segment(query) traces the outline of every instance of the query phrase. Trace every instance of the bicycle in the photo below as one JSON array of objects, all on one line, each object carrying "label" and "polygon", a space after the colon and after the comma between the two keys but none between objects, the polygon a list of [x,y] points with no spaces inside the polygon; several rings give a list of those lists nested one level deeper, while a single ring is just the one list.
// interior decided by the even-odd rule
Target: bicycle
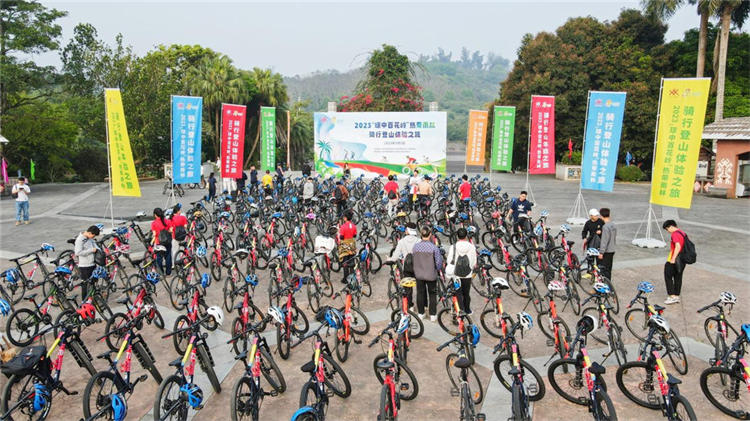
[{"label": "bicycle", "polygon": [[[481,384],[473,367],[472,361],[461,353],[458,354],[450,354],[447,360],[451,362],[447,366],[449,377],[454,387],[451,391],[451,396],[460,396],[460,421],[483,421],[487,418],[485,415],[476,411],[476,405],[482,402],[484,395]],[[468,336],[472,336],[470,341],[475,345],[478,341],[478,331],[469,331],[459,335],[437,347],[436,350],[440,351],[452,343],[457,343],[461,344],[469,340]],[[450,371],[449,367],[454,367],[459,370],[458,377],[458,382],[456,383]],[[474,382],[478,389],[473,392],[470,384],[469,373],[471,373]]]},{"label": "bicycle", "polygon": [[167,177],[167,181],[164,185],[162,190],[162,194],[165,195],[169,192],[170,194],[172,193],[177,196],[180,197],[184,196],[185,193],[183,187],[179,184],[174,184],[171,177]]},{"label": "bicycle", "polygon": [[200,332],[200,325],[209,319],[210,315],[207,315],[188,326],[161,337],[165,339],[173,335],[190,332],[190,338],[182,358],[176,359],[168,364],[176,369],[175,373],[163,379],[158,389],[154,403],[153,413],[155,421],[174,420],[185,421],[188,417],[188,410],[192,409],[197,411],[203,408],[204,403],[202,390],[194,381],[196,358],[203,370],[208,376],[213,389],[216,393],[220,393],[221,387],[213,367],[213,363],[206,340],[207,335]]},{"label": "bicycle", "polygon": [[640,353],[639,360],[626,363],[620,366],[615,374],[618,386],[626,397],[637,404],[650,409],[661,410],[663,416],[669,420],[686,420],[695,421],[697,418],[688,400],[680,394],[678,385],[682,382],[667,372],[658,350],[664,348],[653,338],[658,332],[663,336],[671,330],[668,323],[662,316],[654,315],[649,320],[649,332]]},{"label": "bicycle", "polygon": [[246,332],[249,327],[255,323],[259,323],[261,327],[257,330],[264,331],[266,324],[262,321],[266,320],[264,313],[255,305],[249,292],[257,285],[257,276],[253,275],[246,275],[246,284],[235,290],[234,294],[243,296],[242,301],[231,307],[230,311],[236,309],[239,315],[232,321],[232,336],[240,335],[236,340],[232,341],[233,349],[236,355],[243,351],[247,351],[248,339],[247,335],[241,335],[241,333]]},{"label": "bicycle", "polygon": [[[561,358],[565,358],[569,356],[571,335],[570,330],[565,321],[558,315],[553,291],[560,291],[564,290],[564,285],[558,281],[550,281],[547,287],[549,291],[544,297],[548,302],[549,309],[539,314],[537,319],[541,332],[548,338],[546,344],[554,347],[554,351],[550,358],[550,360],[557,355]],[[546,323],[541,319],[545,314],[547,317]]]},{"label": "bicycle", "polygon": [[[370,322],[364,313],[357,307],[353,306],[352,299],[352,294],[348,285],[340,292],[346,292],[343,298],[344,304],[340,309],[336,309],[342,318],[342,322],[340,328],[336,329],[335,344],[336,353],[339,361],[344,362],[348,359],[348,353],[351,342],[360,343],[362,342],[356,339],[355,335],[365,336],[370,331]],[[341,293],[337,293],[333,298],[341,297]]]},{"label": "bicycle", "polygon": [[729,336],[730,330],[733,334],[734,339],[739,336],[736,330],[727,322],[725,312],[725,306],[727,309],[727,315],[731,313],[733,306],[736,302],[737,298],[733,293],[724,291],[720,295],[720,299],[696,311],[701,313],[709,309],[716,309],[716,314],[707,318],[704,322],[704,330],[711,344],[714,348],[714,358],[709,360],[710,365],[714,365],[719,362],[729,362],[722,357],[726,354],[728,349],[727,342],[732,340]]},{"label": "bicycle", "polygon": [[611,315],[612,307],[607,301],[610,291],[608,285],[601,283],[595,283],[594,288],[596,294],[589,297],[581,304],[584,305],[592,300],[596,301],[595,306],[583,309],[583,315],[587,315],[598,321],[598,326],[605,329],[605,334],[600,334],[595,330],[589,333],[596,341],[609,346],[609,352],[602,355],[605,361],[614,353],[619,366],[627,362],[627,352],[622,337],[622,329],[617,323]]},{"label": "bicycle", "polygon": [[282,359],[286,360],[290,357],[292,335],[305,334],[309,329],[309,322],[306,315],[298,307],[294,298],[294,293],[300,289],[303,283],[298,277],[295,284],[291,285],[286,282],[273,296],[278,297],[286,296],[287,298],[283,307],[271,306],[269,312],[276,323],[277,349]]},{"label": "bicycle", "polygon": [[588,248],[586,254],[588,267],[585,274],[580,276],[582,285],[584,278],[589,279],[591,283],[591,288],[581,285],[581,289],[589,295],[596,294],[593,288],[593,284],[600,283],[606,284],[610,290],[610,297],[608,297],[609,304],[612,306],[612,310],[615,314],[619,314],[619,300],[614,286],[609,279],[603,276],[597,263],[599,253],[598,249]]},{"label": "bicycle", "polygon": [[[178,316],[174,323],[173,331],[180,331],[185,332],[184,327],[192,325],[199,319],[204,320],[202,323],[205,328],[210,331],[215,331],[221,323],[223,319],[223,313],[219,307],[213,306],[209,307],[205,302],[204,296],[201,293],[201,288],[205,291],[209,277],[205,274],[201,284],[193,284],[191,287],[194,292],[192,299],[187,307],[187,314]],[[185,352],[186,342],[190,338],[189,332],[182,334],[172,334],[174,349],[179,353]],[[188,305],[188,299],[181,301],[181,305]],[[204,318],[205,314],[209,316]]]},{"label": "bicycle", "polygon": [[[410,319],[409,332],[409,338],[416,339],[422,336],[424,332],[424,325],[422,321],[414,311],[409,309],[409,298],[410,294],[406,288],[416,288],[416,280],[412,277],[404,277],[395,287],[395,291],[389,295],[388,308],[392,309],[390,320],[394,322],[407,315]],[[390,265],[396,265],[398,262],[391,262]]]},{"label": "bicycle", "polygon": [[[3,272],[7,286],[7,290],[10,294],[13,304],[17,304],[23,297],[27,289],[32,289],[41,284],[33,282],[37,270],[41,270],[43,279],[50,275],[39,254],[47,255],[49,251],[55,251],[55,247],[47,243],[42,243],[39,249],[19,257],[9,259],[10,262],[14,263],[16,267]],[[27,273],[24,272],[23,266],[33,263],[32,269]]]},{"label": "bicycle", "polygon": [[498,339],[504,337],[507,333],[507,325],[503,316],[504,312],[502,300],[502,291],[510,288],[506,279],[497,277],[491,280],[488,284],[489,293],[485,300],[485,304],[480,314],[480,322],[482,326],[488,334]]},{"label": "bicycle", "polygon": [[330,278],[330,272],[321,270],[318,261],[318,254],[303,262],[303,267],[309,269],[311,281],[307,283],[307,292],[308,302],[312,311],[316,313],[320,310],[320,301],[323,296],[327,297],[331,297],[333,293],[333,287]]},{"label": "bicycle", "polygon": [[[521,335],[533,327],[533,319],[527,312],[518,312],[516,316],[516,321],[508,314],[502,315],[510,326],[508,332],[493,349],[493,354],[499,353],[493,363],[493,369],[496,376],[501,383],[509,392],[513,392],[513,383],[519,380],[522,385],[524,392],[528,400],[533,402],[542,399],[546,392],[545,385],[540,375],[528,362],[524,360],[515,334],[520,328]],[[518,370],[513,375],[507,374],[514,370]]]},{"label": "bicycle", "polygon": [[[134,352],[142,367],[150,373],[157,384],[161,383],[163,379],[155,365],[154,357],[141,335],[136,331],[147,314],[143,313],[128,322],[121,330],[126,332],[118,351],[107,351],[97,356],[97,359],[107,359],[109,370],[97,372],[89,379],[84,390],[83,399],[83,414],[86,421],[92,421],[98,419],[123,419],[127,411],[127,396],[133,393],[137,384],[148,379],[146,374],[140,376],[131,383],[131,363]],[[117,365],[125,354],[119,370]],[[113,360],[112,353],[118,352]],[[97,340],[105,339],[106,334]]]},{"label": "bicycle", "polygon": [[29,345],[42,335],[39,331],[41,325],[47,325],[52,326],[53,322],[50,310],[56,298],[54,295],[50,295],[42,302],[38,304],[35,299],[38,293],[33,293],[24,298],[32,303],[34,309],[22,308],[18,308],[9,315],[6,324],[6,333],[8,338],[13,345],[20,347],[24,347]]},{"label": "bicycle", "polygon": [[[648,322],[651,316],[656,315],[663,315],[665,308],[659,305],[653,305],[648,302],[648,294],[654,291],[653,283],[649,281],[643,281],[638,284],[637,289],[638,293],[628,305],[627,308],[629,309],[625,314],[625,323],[629,331],[641,342],[645,341],[649,329]],[[642,306],[632,308],[638,301]]]},{"label": "bicycle", "polygon": [[138,295],[131,301],[130,297],[126,295],[122,298],[117,300],[117,303],[124,305],[127,309],[125,313],[119,312],[114,314],[107,322],[105,326],[105,341],[110,350],[114,351],[119,350],[124,331],[121,329],[136,318],[143,314],[148,324],[154,323],[157,328],[163,329],[165,325],[163,318],[144,283],[134,285],[124,292],[138,289]]},{"label": "bicycle", "polygon": [[[702,392],[713,405],[724,413],[738,419],[750,419],[749,406],[746,399],[750,394],[750,366],[745,360],[746,347],[750,340],[750,324],[743,324],[741,328],[742,332],[721,358],[721,362],[717,362],[702,372],[700,376],[700,383]],[[743,382],[747,392],[740,390]],[[731,361],[730,356],[734,353],[735,357]]]},{"label": "bicycle", "polygon": [[444,300],[450,297],[451,305],[448,307],[444,307],[439,310],[437,314],[437,320],[439,325],[444,331],[452,336],[465,333],[466,324],[473,324],[469,315],[461,310],[459,304],[457,295],[459,294],[461,285],[458,279],[454,277],[452,284],[448,284],[454,288],[447,288],[445,297],[439,299]]},{"label": "bicycle", "polygon": [[[577,333],[571,347],[574,351],[578,347],[578,352],[575,358],[563,358],[555,361],[548,367],[548,378],[554,390],[565,399],[575,404],[587,406],[595,421],[616,421],[617,417],[614,406],[607,392],[606,384],[602,376],[606,370],[603,366],[596,362],[592,363],[586,349],[587,336],[597,328],[597,322],[595,318],[585,314],[577,324]],[[571,390],[562,390],[566,386]]]}]

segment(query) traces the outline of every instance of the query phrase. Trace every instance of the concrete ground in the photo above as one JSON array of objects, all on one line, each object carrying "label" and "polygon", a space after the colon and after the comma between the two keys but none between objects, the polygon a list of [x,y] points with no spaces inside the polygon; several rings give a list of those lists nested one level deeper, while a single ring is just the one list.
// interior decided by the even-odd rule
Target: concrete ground
[{"label": "concrete ground", "polygon": [[[685,275],[682,304],[667,307],[665,314],[690,355],[688,375],[681,376],[667,364],[668,371],[682,379],[681,392],[688,397],[700,419],[727,419],[701,394],[698,378],[712,352],[701,327],[705,316],[696,314],[696,309],[717,299],[720,291],[729,290],[738,295],[740,301],[728,319],[736,327],[750,319],[748,281],[750,209],[746,200],[728,200],[695,196],[691,210],[653,207],[660,224],[666,218],[675,219],[697,245],[698,263],[689,267]],[[84,183],[69,185],[56,184],[32,186],[31,221],[29,225],[14,226],[13,202],[0,200],[0,270],[9,267],[8,259],[34,250],[43,241],[57,246],[57,252],[69,248],[65,241],[93,223],[107,223],[109,198],[107,184]],[[666,254],[665,249],[641,249],[629,244],[636,234],[645,232],[643,221],[648,209],[649,184],[616,183],[614,193],[584,192],[587,207],[610,207],[618,232],[613,278],[622,302],[634,297],[637,282],[653,279],[656,290],[651,296],[652,303],[660,303],[665,297],[662,269]],[[373,420],[376,416],[380,387],[372,371],[372,358],[382,350],[365,346],[385,324],[388,314],[385,310],[386,269],[374,276],[373,296],[361,303],[373,326],[361,345],[353,345],[349,360],[342,365],[352,383],[353,393],[348,399],[331,398],[328,420]],[[413,342],[408,364],[418,379],[420,391],[416,401],[402,402],[401,415],[402,420],[454,419],[458,417],[459,399],[451,396],[444,366],[448,351],[436,352],[436,346],[449,338],[436,323],[426,322],[426,336]],[[242,373],[241,364],[235,363],[230,347],[226,344],[231,316],[227,314],[224,326],[209,337],[222,387],[221,394],[214,394],[200,369],[196,377],[208,396],[206,408],[195,414],[194,420],[227,420],[232,387]],[[545,398],[534,404],[534,420],[587,419],[586,408],[570,404],[556,394],[547,381],[545,363],[553,352],[536,326],[519,342],[524,358],[534,365],[548,384]],[[288,391],[277,397],[266,397],[261,410],[261,420],[288,420],[299,406],[299,393],[307,375],[298,369],[311,357],[310,346],[305,344],[294,349],[289,360],[274,356],[287,381]],[[477,370],[486,395],[482,408],[489,420],[505,420],[510,414],[510,395],[495,378],[492,368],[494,339],[483,332],[477,352]],[[551,226],[556,227],[567,218],[578,191],[578,183],[555,180],[550,177],[532,176],[529,181],[536,206],[533,210],[549,209]],[[115,223],[143,209],[150,214],[154,207],[164,207],[169,199],[161,193],[163,181],[141,183],[142,198],[113,198]],[[605,361],[608,371],[605,376],[620,420],[659,419],[660,413],[639,407],[625,398],[617,388],[614,378],[616,361]],[[172,373],[168,363],[178,357],[170,341],[161,339],[162,331],[148,325],[143,331],[163,376]],[[136,394],[129,400],[129,419],[149,419],[157,386],[151,379],[138,385]],[[77,420],[81,415],[81,396],[56,395],[49,420]],[[66,354],[62,377],[67,387],[82,393],[88,375]],[[513,195],[528,185],[525,175],[491,174],[492,181]],[[86,329],[83,336],[93,356],[103,352],[106,346],[93,340],[104,332],[103,324]],[[169,306],[165,290],[160,288],[157,300],[170,328],[178,313]],[[525,301],[509,292],[503,297],[506,312],[515,313],[524,307]],[[262,309],[266,309],[265,290],[268,278],[263,275],[255,303]],[[209,289],[207,303],[220,305],[222,288],[215,284]],[[188,189],[185,197],[178,199],[185,205],[206,192]],[[601,345],[590,340],[589,349],[593,359],[601,361]],[[472,305],[476,323],[484,302],[475,294]],[[633,359],[637,342],[626,330],[624,337]],[[561,314],[569,326],[574,326],[578,318],[569,309]],[[574,227],[575,247],[580,254],[580,227]],[[297,299],[311,317],[304,294]],[[624,327],[624,309],[614,319]],[[659,239],[662,232],[654,223],[652,235]],[[92,361],[98,369],[105,369],[102,360]],[[448,169],[460,170],[462,165],[451,162]],[[275,334],[268,329],[269,342],[275,344]],[[144,371],[134,363],[134,375]],[[7,379],[1,377],[0,388]]]}]

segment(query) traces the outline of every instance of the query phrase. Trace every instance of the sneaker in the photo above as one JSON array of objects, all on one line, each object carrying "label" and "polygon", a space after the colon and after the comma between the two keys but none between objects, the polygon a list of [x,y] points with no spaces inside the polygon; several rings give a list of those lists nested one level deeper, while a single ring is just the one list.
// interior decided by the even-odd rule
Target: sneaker
[{"label": "sneaker", "polygon": [[15,224],[17,226],[21,224],[21,222],[20,221],[16,221]]},{"label": "sneaker", "polygon": [[24,220],[24,224],[28,225],[30,223],[27,219],[25,222]]},{"label": "sneaker", "polygon": [[670,304],[674,304],[679,302],[679,298],[675,296],[670,296],[663,302],[668,305]]},{"label": "sneaker", "polygon": [[418,313],[418,318],[419,316],[420,320],[423,320],[425,317],[425,315],[421,313]]},{"label": "sneaker", "polygon": [[673,299],[673,303],[680,303],[680,296],[674,296]]},{"label": "sneaker", "polygon": [[437,321],[437,316],[435,315],[431,315],[430,317],[430,321],[433,322]]}]

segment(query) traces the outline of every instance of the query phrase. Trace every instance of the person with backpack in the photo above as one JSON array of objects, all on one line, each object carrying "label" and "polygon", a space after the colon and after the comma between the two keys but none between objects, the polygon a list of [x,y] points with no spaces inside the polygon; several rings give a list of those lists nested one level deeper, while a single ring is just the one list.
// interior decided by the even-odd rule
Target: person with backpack
[{"label": "person with backpack", "polygon": [[389,175],[388,178],[389,181],[384,185],[384,193],[388,200],[386,207],[387,212],[390,217],[392,217],[397,206],[399,198],[399,191],[398,193],[399,186],[395,179],[394,175]]},{"label": "person with backpack", "polygon": [[457,297],[459,302],[459,306],[462,311],[468,314],[472,313],[470,306],[470,297],[473,269],[476,265],[477,261],[476,247],[466,239],[468,235],[466,228],[461,227],[456,232],[458,240],[454,246],[450,247],[446,259],[448,265],[446,269],[446,278],[450,275],[460,280],[461,286],[460,292]]},{"label": "person with backpack", "polygon": [[336,205],[337,209],[337,216],[341,217],[343,213],[347,206],[347,202],[349,197],[349,192],[345,185],[340,181],[336,181],[333,193],[334,201]]},{"label": "person with backpack", "polygon": [[345,213],[343,223],[340,225],[338,234],[339,236],[339,261],[343,268],[343,277],[342,281],[345,285],[354,265],[354,261],[350,257],[356,254],[357,250],[356,242],[357,228],[355,224],[351,220],[353,216],[351,212],[349,211]]},{"label": "person with backpack", "polygon": [[431,241],[432,233],[429,227],[423,226],[420,231],[421,241],[415,244],[412,251],[414,272],[417,283],[417,313],[421,319],[426,318],[425,307],[428,303],[430,318],[433,322],[437,320],[437,308],[436,287],[438,275],[443,267],[443,259],[439,248]]},{"label": "person with backpack", "polygon": [[679,229],[674,220],[668,220],[663,223],[663,228],[671,234],[670,250],[664,268],[664,274],[667,294],[668,296],[664,303],[667,304],[673,304],[680,303],[680,297],[683,275],[686,264],[693,264],[696,260],[696,254],[694,245],[685,232]]},{"label": "person with backpack", "polygon": [[308,177],[302,187],[302,197],[304,206],[310,206],[313,198],[315,194],[315,186],[312,177]]},{"label": "person with backpack", "polygon": [[95,260],[95,256],[96,252],[99,248],[94,238],[100,234],[100,230],[96,225],[92,225],[85,231],[81,233],[76,237],[74,245],[74,254],[78,261],[77,265],[78,269],[79,275],[83,283],[81,286],[82,298],[83,302],[89,289],[89,281],[96,267]]},{"label": "person with backpack", "polygon": [[174,263],[176,255],[180,248],[180,243],[186,240],[187,234],[187,229],[186,229],[188,222],[187,218],[181,212],[181,204],[177,203],[172,210],[172,215],[169,221],[170,225],[173,227],[172,258],[172,262]]},{"label": "person with backpack", "polygon": [[160,208],[155,208],[153,212],[154,219],[151,225],[151,230],[153,234],[153,244],[163,246],[167,251],[157,252],[157,265],[165,275],[171,275],[172,263],[171,249],[172,234],[172,227],[169,220],[165,216],[164,211]]},{"label": "person with backpack", "polygon": [[[406,235],[399,240],[393,252],[387,261],[391,262],[392,261],[401,260],[402,264],[402,269],[401,274],[403,279],[407,277],[415,278],[413,263],[413,256],[412,254],[414,245],[420,241],[419,237],[417,235],[417,225],[413,222],[408,222],[406,225]],[[410,287],[405,289],[407,293],[407,299],[409,307],[413,307],[413,288]]]}]

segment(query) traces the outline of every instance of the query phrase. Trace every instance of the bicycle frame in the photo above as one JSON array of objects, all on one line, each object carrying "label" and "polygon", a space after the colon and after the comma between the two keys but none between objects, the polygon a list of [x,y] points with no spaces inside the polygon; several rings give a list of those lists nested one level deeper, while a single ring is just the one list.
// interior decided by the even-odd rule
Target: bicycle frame
[{"label": "bicycle frame", "polygon": [[546,294],[546,298],[548,299],[549,309],[548,315],[550,331],[553,332],[554,340],[554,346],[556,351],[559,350],[561,345],[564,347],[566,353],[564,358],[569,358],[570,354],[570,345],[564,335],[561,335],[561,331],[559,321],[559,317],[557,313],[556,304],[554,299],[554,295],[551,291]]}]

